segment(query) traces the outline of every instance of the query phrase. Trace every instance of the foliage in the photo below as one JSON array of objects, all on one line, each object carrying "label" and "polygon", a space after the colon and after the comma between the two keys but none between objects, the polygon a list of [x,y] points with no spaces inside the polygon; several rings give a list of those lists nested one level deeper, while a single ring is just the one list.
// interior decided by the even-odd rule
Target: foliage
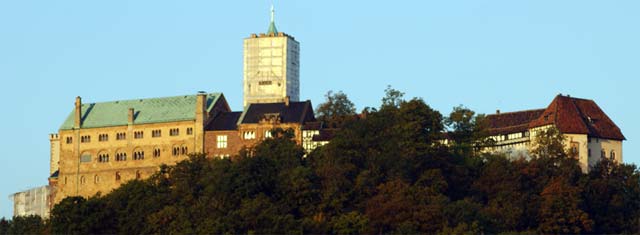
[{"label": "foliage", "polygon": [[[87,198],[71,197],[63,200],[53,208],[50,224],[31,220],[24,222],[0,220],[0,234],[22,231],[41,233],[72,234],[292,234],[306,233],[317,234],[494,234],[571,233],[638,233],[640,213],[640,173],[636,166],[614,163],[605,159],[591,169],[588,174],[583,174],[576,160],[567,155],[559,131],[550,129],[538,133],[531,159],[509,159],[501,155],[477,153],[475,144],[484,137],[482,117],[463,107],[456,107],[447,119],[420,99],[403,100],[403,93],[388,87],[379,110],[369,109],[366,118],[346,122],[330,143],[304,157],[304,152],[294,140],[292,130],[274,130],[273,136],[229,159],[209,159],[203,154],[195,154],[173,166],[163,166],[150,179],[130,181],[106,195]],[[455,145],[439,144],[446,126],[453,134]]]},{"label": "foliage", "polygon": [[470,155],[479,150],[485,146],[489,146],[493,144],[493,139],[489,138],[488,139],[487,126],[485,115],[478,115],[473,111],[461,105],[454,108],[448,117],[444,119],[444,124],[449,128],[448,137],[452,142],[451,148],[456,154],[465,155]]},{"label": "foliage", "polygon": [[328,127],[335,128],[344,126],[345,123],[353,119],[353,117],[356,113],[355,105],[348,98],[346,94],[341,91],[336,92],[338,93],[333,93],[333,91],[328,91],[325,95],[325,102],[319,105],[316,110],[317,119],[325,123]]}]

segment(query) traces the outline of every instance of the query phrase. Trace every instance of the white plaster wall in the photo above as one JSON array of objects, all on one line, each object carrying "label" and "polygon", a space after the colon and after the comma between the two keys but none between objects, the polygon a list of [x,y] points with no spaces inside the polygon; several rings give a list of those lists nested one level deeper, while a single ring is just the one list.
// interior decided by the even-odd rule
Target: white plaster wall
[{"label": "white plaster wall", "polygon": [[601,152],[604,148],[606,155],[606,157],[610,158],[612,149],[615,153],[615,161],[620,163],[624,161],[623,160],[622,141],[617,140],[603,139],[595,138],[591,138],[591,140],[588,144],[588,148],[591,149],[592,156],[589,160],[589,165],[592,166],[596,164],[597,162],[601,160]]},{"label": "white plaster wall", "polygon": [[572,142],[578,142],[578,159],[579,165],[583,172],[588,172],[589,166],[591,165],[589,160],[588,153],[588,139],[586,134],[564,134],[565,139],[564,144],[566,150],[571,156],[571,151],[570,147]]}]

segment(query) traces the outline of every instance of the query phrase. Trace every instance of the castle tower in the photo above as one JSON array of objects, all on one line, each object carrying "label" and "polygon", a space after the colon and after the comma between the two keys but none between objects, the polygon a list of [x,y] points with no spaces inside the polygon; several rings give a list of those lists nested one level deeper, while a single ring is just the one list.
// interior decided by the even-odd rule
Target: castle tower
[{"label": "castle tower", "polygon": [[272,5],[271,12],[271,19],[267,33],[253,34],[248,38],[244,39],[244,51],[243,104],[245,108],[252,103],[264,103],[285,102],[285,100],[295,101],[299,101],[299,43],[292,36],[277,31],[274,19],[274,10]]}]

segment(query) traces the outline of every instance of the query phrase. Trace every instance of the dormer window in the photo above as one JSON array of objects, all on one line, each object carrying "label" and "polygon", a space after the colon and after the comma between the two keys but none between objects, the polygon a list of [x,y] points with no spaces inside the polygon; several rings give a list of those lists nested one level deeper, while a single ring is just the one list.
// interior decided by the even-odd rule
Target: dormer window
[{"label": "dormer window", "polygon": [[281,121],[280,113],[265,113],[261,119],[260,118],[260,123],[280,123]]}]

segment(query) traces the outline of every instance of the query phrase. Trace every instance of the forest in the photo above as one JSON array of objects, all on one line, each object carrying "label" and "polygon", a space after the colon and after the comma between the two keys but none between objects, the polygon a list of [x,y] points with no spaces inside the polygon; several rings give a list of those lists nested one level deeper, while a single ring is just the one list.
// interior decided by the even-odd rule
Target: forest
[{"label": "forest", "polygon": [[[640,172],[634,164],[618,164],[605,158],[585,173],[562,145],[563,136],[553,127],[536,136],[528,156],[516,158],[481,151],[482,147],[491,144],[487,137],[482,116],[462,106],[455,107],[447,116],[431,108],[424,100],[417,98],[405,100],[402,92],[388,88],[379,107],[365,109],[361,115],[356,115],[354,106],[342,92],[329,93],[316,112],[319,120],[339,129],[330,143],[307,154],[293,139],[291,130],[274,130],[273,137],[230,158],[222,159],[207,158],[204,154],[192,154],[189,159],[172,166],[162,166],[157,173],[145,180],[132,180],[109,193],[88,198],[68,197],[52,208],[51,218],[44,220],[36,216],[18,217],[0,220],[0,234],[302,234],[585,234],[640,233]],[[443,145],[444,133],[452,141]]]}]

